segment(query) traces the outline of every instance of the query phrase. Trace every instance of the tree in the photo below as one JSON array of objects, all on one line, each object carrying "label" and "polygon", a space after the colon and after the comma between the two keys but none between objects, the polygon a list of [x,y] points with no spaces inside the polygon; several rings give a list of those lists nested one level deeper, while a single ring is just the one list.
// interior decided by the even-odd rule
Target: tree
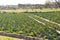
[{"label": "tree", "polygon": [[60,0],[55,0],[55,2],[56,6],[60,8]]},{"label": "tree", "polygon": [[46,0],[46,5],[50,7],[52,6],[56,8],[60,8],[60,0]]},{"label": "tree", "polygon": [[45,7],[47,8],[51,8],[51,1],[50,0],[46,0]]}]

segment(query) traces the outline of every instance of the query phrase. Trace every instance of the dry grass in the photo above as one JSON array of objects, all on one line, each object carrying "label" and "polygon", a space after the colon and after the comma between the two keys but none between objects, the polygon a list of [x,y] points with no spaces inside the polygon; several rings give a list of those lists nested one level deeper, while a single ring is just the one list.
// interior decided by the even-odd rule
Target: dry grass
[{"label": "dry grass", "polygon": [[40,12],[40,11],[44,12],[55,11],[60,11],[60,8],[56,9],[51,9],[48,8],[44,9],[22,9],[10,10],[0,10],[2,13],[3,11],[10,12],[27,12],[25,11],[32,12]]},{"label": "dry grass", "polygon": [[4,36],[0,36],[0,40],[20,40],[17,38],[8,37]]}]

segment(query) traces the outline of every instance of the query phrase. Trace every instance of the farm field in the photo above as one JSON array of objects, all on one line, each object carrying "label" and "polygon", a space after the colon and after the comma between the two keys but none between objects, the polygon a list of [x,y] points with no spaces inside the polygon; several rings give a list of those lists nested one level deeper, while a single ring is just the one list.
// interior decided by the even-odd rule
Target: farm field
[{"label": "farm field", "polygon": [[[29,16],[33,16],[31,17],[34,18],[44,23],[48,26],[52,27],[58,30],[60,30],[60,12],[58,11],[54,12],[54,11],[50,12],[43,12],[33,13],[35,12],[29,13]],[[57,27],[56,28],[56,26],[57,26]]]},{"label": "farm field", "polygon": [[57,12],[51,11],[53,12],[44,12],[32,13],[38,16],[42,17],[46,19],[50,19],[48,20],[53,21],[59,23],[60,23],[59,19],[60,21],[60,16],[59,18],[60,14],[60,11],[55,11]]},{"label": "farm field", "polygon": [[54,9],[55,8],[51,9],[49,8],[44,8],[42,9],[22,9],[10,10],[0,10],[0,12],[5,12],[3,11],[8,12],[27,12],[25,11],[32,12],[47,12],[56,11],[60,11],[60,8]]},{"label": "farm field", "polygon": [[60,32],[60,11],[56,11],[42,12],[29,12],[25,11],[27,12],[3,12],[1,13],[0,11],[0,31],[7,32],[7,33],[11,33],[20,34],[25,36],[29,36],[41,38],[45,38],[51,40],[60,40],[60,34],[55,30],[59,30]]}]

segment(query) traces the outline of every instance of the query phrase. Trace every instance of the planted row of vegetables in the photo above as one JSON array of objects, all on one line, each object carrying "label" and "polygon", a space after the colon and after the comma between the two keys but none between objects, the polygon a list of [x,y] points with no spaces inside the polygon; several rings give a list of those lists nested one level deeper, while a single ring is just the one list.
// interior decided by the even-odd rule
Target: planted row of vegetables
[{"label": "planted row of vegetables", "polygon": [[[20,34],[26,36],[30,36],[37,37],[41,38],[42,37],[46,38],[50,40],[59,40],[60,39],[60,35],[53,29],[50,28],[46,25],[42,25],[44,24],[39,23],[31,18],[30,18],[27,16],[31,14],[26,15],[26,13],[17,13],[11,12],[13,13],[0,13],[0,31],[3,31],[9,33],[13,33]],[[41,20],[40,19],[40,21],[41,21]]]},{"label": "planted row of vegetables", "polygon": [[47,26],[55,29],[60,31],[60,25],[55,23],[53,23],[47,20],[42,18],[42,17],[32,14],[30,14],[27,16],[31,16],[31,17],[36,19],[36,20],[40,21],[46,25]]},{"label": "planted row of vegetables", "polygon": [[44,18],[54,22],[60,23],[60,11],[54,11],[50,12],[33,12],[31,13]]}]

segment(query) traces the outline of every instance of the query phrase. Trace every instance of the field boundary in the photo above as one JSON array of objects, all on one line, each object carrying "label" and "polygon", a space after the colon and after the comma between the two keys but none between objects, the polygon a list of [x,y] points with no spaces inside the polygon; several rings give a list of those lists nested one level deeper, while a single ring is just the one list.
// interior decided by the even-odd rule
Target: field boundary
[{"label": "field boundary", "polygon": [[25,40],[47,40],[43,38],[34,37],[28,36],[24,36],[16,34],[8,33],[4,32],[0,32],[1,37],[2,36],[5,36],[10,37],[17,38]]}]

